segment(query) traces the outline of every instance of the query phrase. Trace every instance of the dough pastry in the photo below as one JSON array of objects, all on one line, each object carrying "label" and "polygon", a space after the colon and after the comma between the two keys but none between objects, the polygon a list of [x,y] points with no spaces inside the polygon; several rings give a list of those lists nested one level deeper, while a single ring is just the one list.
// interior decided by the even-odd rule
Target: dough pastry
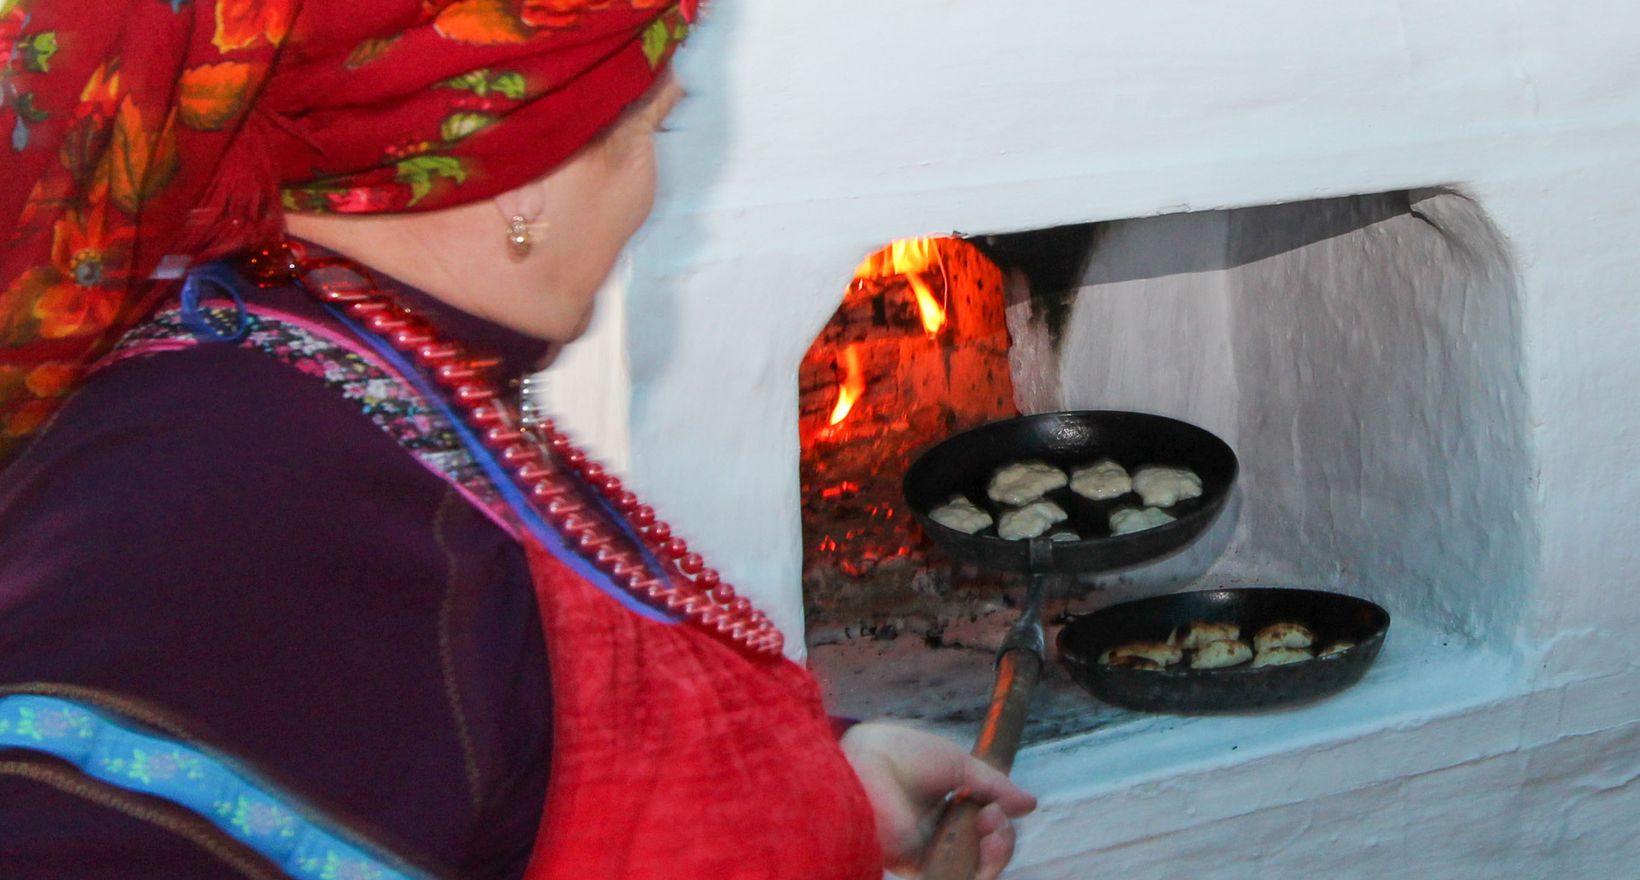
[{"label": "dough pastry", "polygon": [[1109,459],[1103,459],[1093,464],[1076,470],[1072,473],[1069,484],[1072,491],[1092,500],[1107,500],[1126,494],[1132,490],[1132,481],[1126,470],[1120,465]]},{"label": "dough pastry", "polygon": [[1153,660],[1137,656],[1125,656],[1111,661],[1105,665],[1115,668],[1121,668],[1151,671],[1161,671],[1165,669],[1163,665]]},{"label": "dough pastry", "polygon": [[1133,508],[1121,508],[1110,514],[1109,521],[1110,528],[1113,535],[1122,535],[1149,529],[1175,521],[1174,517],[1155,507],[1147,507],[1142,510]]},{"label": "dough pastry", "polygon": [[1338,641],[1329,646],[1317,655],[1318,659],[1325,659],[1337,656],[1356,646],[1353,642],[1345,641]]},{"label": "dough pastry", "polygon": [[969,534],[974,534],[992,525],[993,520],[989,513],[973,504],[967,497],[959,494],[954,496],[944,505],[933,510],[929,515],[932,520],[949,528]]},{"label": "dough pastry", "polygon": [[1277,647],[1258,651],[1252,663],[1252,668],[1274,665],[1283,665],[1311,660],[1312,654],[1308,649],[1287,647]]},{"label": "dough pastry", "polygon": [[1052,526],[1067,519],[1067,513],[1052,501],[1038,500],[1023,507],[1007,511],[1001,515],[997,525],[997,532],[1000,537],[1007,540],[1019,540],[1033,538],[1043,534]]},{"label": "dough pastry", "polygon": [[1260,630],[1255,634],[1253,643],[1256,650],[1261,653],[1274,648],[1309,648],[1315,641],[1314,634],[1304,626],[1291,622],[1279,622],[1268,626]]},{"label": "dough pastry", "polygon": [[1067,485],[1068,479],[1064,472],[1050,465],[1037,461],[1015,463],[999,469],[994,475],[988,487],[988,496],[998,502],[1011,505],[1022,505],[1042,497],[1045,493]]},{"label": "dough pastry", "polygon": [[1169,637],[1168,644],[1175,644],[1184,649],[1189,650],[1200,648],[1213,641],[1239,639],[1240,629],[1238,624],[1230,622],[1193,621],[1184,627],[1176,628]]},{"label": "dough pastry", "polygon": [[1132,487],[1141,497],[1145,505],[1155,507],[1169,507],[1183,500],[1199,497],[1202,493],[1202,483],[1200,477],[1189,469],[1148,465],[1135,472],[1132,479]]},{"label": "dough pastry", "polygon": [[1208,642],[1194,652],[1190,666],[1194,669],[1215,669],[1239,665],[1253,658],[1253,650],[1244,642],[1233,639],[1221,639]]},{"label": "dough pastry", "polygon": [[1081,540],[1080,536],[1074,532],[1066,530],[1057,530],[1047,536],[1050,541],[1055,542],[1072,542]]},{"label": "dough pastry", "polygon": [[1177,647],[1161,642],[1131,642],[1111,648],[1101,655],[1099,662],[1105,665],[1115,665],[1120,661],[1130,658],[1139,658],[1165,666],[1181,662],[1184,653]]}]

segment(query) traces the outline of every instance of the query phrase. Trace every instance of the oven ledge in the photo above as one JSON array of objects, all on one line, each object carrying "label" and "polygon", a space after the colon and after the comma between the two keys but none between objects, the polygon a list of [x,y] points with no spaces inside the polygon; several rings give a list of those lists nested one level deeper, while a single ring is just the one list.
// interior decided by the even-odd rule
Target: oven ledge
[{"label": "oven ledge", "polygon": [[1640,815],[1640,670],[1538,691],[1519,684],[1518,661],[1473,647],[1444,646],[1440,635],[1397,620],[1377,663],[1354,689],[1305,706],[1247,714],[1187,717],[1137,714],[1087,733],[1030,747],[1020,754],[1013,776],[1040,797],[1040,810],[1021,822],[1018,852],[1008,878],[1157,877],[1264,878],[1309,875],[1364,877],[1399,868],[1424,876],[1543,876],[1539,868],[1603,865],[1622,876],[1629,832],[1622,817]]}]

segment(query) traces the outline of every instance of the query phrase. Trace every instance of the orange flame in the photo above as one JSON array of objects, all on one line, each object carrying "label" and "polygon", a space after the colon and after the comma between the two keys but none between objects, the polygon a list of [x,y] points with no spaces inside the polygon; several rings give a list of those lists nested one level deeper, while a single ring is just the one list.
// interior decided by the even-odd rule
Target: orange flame
[{"label": "orange flame", "polygon": [[935,299],[932,292],[919,274],[908,274],[907,278],[915,293],[919,308],[922,325],[926,334],[932,336],[938,333],[945,321],[945,310]]},{"label": "orange flame", "polygon": [[940,262],[937,239],[924,237],[911,239],[903,239],[892,242],[889,247],[866,258],[856,270],[855,277],[861,279],[904,275],[912,288],[917,300],[922,326],[928,335],[935,335],[944,325],[947,316],[944,306],[937,300],[921,274]]},{"label": "orange flame", "polygon": [[838,388],[838,397],[829,421],[829,425],[837,425],[847,417],[853,406],[865,390],[865,379],[856,345],[850,345],[843,350],[842,357],[845,376]]}]

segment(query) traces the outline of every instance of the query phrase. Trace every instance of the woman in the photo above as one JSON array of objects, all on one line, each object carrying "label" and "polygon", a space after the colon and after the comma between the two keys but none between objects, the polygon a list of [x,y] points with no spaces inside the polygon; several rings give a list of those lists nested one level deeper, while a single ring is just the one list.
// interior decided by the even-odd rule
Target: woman
[{"label": "woman", "polygon": [[0,210],[17,228],[0,259],[0,455],[11,459],[0,477],[0,866],[5,877],[865,877],[914,864],[940,800],[959,788],[984,801],[984,876],[996,876],[1012,849],[1008,817],[1030,809],[1031,798],[952,744],[901,727],[859,723],[835,740],[806,673],[780,657],[780,635],[644,506],[548,423],[534,424],[506,400],[509,383],[584,329],[594,293],[654,198],[653,132],[680,93],[663,71],[689,15],[658,0],[377,0],[373,3],[131,0],[121,14],[34,0],[0,2],[0,36],[10,44],[0,90],[11,145]]}]

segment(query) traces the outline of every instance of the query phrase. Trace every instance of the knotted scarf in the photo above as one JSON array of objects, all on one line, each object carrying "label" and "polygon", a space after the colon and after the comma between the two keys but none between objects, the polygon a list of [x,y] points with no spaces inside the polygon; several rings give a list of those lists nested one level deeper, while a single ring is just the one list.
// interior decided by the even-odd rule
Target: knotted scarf
[{"label": "knotted scarf", "polygon": [[0,459],[47,419],[89,362],[150,311],[187,266],[276,236],[285,210],[358,213],[420,211],[491,197],[540,177],[588,143],[651,85],[694,17],[692,0],[450,0],[0,0]]}]

